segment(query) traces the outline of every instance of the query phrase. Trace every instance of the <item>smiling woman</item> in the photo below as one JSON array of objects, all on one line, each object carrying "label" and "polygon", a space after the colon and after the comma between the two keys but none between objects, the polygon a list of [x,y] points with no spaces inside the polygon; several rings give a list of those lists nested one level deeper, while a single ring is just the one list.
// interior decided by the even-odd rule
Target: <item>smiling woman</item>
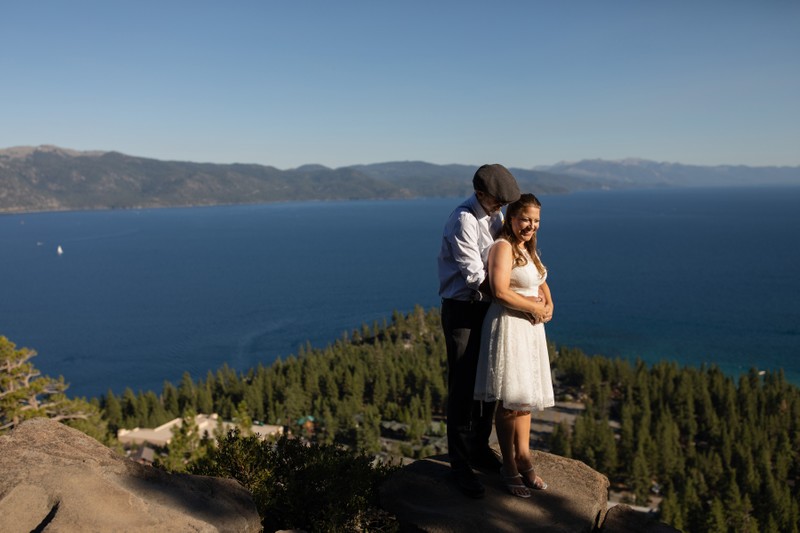
[{"label": "smiling woman", "polygon": [[487,402],[500,401],[494,422],[503,459],[502,474],[509,492],[516,497],[529,498],[532,490],[543,490],[548,486],[535,472],[529,448],[530,441],[531,411],[554,406],[554,395],[544,323],[552,319],[553,301],[546,281],[547,273],[538,256],[536,249],[536,230],[539,226],[541,203],[533,194],[523,194],[518,201],[511,203],[500,235],[490,250],[488,263],[489,279],[494,297],[483,324],[480,355],[475,382],[475,398]]}]

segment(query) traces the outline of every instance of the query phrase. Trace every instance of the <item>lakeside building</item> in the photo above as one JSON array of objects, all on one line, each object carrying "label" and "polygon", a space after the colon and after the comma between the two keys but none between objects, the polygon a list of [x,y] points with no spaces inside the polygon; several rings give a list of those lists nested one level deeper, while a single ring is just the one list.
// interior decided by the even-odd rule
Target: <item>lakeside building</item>
[{"label": "lakeside building", "polygon": [[[150,428],[118,429],[117,436],[119,442],[125,446],[135,446],[145,444],[159,447],[163,447],[168,445],[173,435],[173,428],[180,427],[183,422],[183,418],[176,418],[155,428]],[[200,414],[195,416],[195,423],[201,436],[213,438],[218,430],[224,433],[238,425],[234,423],[221,420],[217,414],[215,413],[210,415]],[[281,435],[284,431],[283,426],[258,424],[253,424],[250,429],[252,433],[263,438],[274,435]]]}]

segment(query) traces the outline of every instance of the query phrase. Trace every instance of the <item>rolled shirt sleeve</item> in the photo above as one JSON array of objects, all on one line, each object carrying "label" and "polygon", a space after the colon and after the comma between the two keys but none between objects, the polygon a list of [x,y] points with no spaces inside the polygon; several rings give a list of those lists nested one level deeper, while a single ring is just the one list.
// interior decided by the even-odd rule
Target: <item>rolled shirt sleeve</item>
[{"label": "rolled shirt sleeve", "polygon": [[458,218],[450,241],[454,259],[467,287],[477,292],[481,284],[486,278],[487,274],[485,266],[486,258],[482,252],[482,248],[485,247],[485,240],[481,226],[481,221],[477,219],[470,213],[462,212]]},{"label": "rolled shirt sleeve", "polygon": [[461,205],[453,212],[445,225],[440,253],[438,259],[440,288],[439,293],[441,297],[459,300],[487,300],[491,295],[481,293],[479,287],[487,277],[486,265],[489,249],[502,225],[502,214],[487,215],[474,196]]}]

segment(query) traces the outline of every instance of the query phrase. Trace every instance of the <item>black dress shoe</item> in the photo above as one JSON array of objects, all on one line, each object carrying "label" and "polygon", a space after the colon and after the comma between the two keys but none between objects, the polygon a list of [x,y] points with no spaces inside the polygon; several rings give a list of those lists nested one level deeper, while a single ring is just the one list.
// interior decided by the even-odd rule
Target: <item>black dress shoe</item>
[{"label": "black dress shoe", "polygon": [[470,468],[461,468],[452,470],[452,476],[456,484],[463,494],[472,498],[481,498],[485,495],[485,490],[475,474]]},{"label": "black dress shoe", "polygon": [[487,446],[474,452],[470,456],[470,464],[476,468],[496,470],[502,467],[503,463],[491,448]]}]

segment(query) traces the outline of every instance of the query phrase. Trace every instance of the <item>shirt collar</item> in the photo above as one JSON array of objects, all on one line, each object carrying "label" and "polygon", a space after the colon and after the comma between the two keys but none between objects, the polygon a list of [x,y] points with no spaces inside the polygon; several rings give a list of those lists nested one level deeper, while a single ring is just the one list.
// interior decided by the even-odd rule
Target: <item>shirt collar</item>
[{"label": "shirt collar", "polygon": [[469,199],[469,203],[471,208],[475,214],[476,218],[481,219],[491,217],[485,210],[479,201],[476,194],[473,194]]}]

